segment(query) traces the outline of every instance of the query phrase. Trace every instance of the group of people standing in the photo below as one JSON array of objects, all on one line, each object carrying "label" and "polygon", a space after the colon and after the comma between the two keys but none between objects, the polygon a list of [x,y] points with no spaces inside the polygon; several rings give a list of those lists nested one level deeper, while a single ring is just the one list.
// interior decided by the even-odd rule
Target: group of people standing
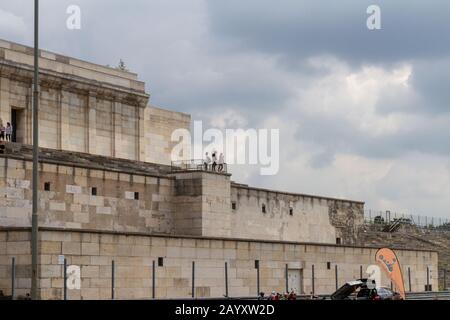
[{"label": "group of people standing", "polygon": [[217,159],[217,152],[213,150],[211,157],[210,157],[208,152],[206,152],[204,161],[203,166],[204,164],[204,171],[208,171],[209,166],[211,163],[211,170],[215,172],[217,167],[217,172],[222,172],[224,169],[224,157],[223,153],[220,153],[219,157]]},{"label": "group of people standing", "polygon": [[258,298],[258,300],[297,300],[297,293],[296,295],[295,291],[287,292],[283,294],[272,291],[272,293],[267,297],[266,298],[264,292],[261,292]]},{"label": "group of people standing", "polygon": [[0,119],[0,140],[5,141],[11,141],[12,137],[13,128],[9,121],[6,126],[6,127],[4,126],[2,121]]}]

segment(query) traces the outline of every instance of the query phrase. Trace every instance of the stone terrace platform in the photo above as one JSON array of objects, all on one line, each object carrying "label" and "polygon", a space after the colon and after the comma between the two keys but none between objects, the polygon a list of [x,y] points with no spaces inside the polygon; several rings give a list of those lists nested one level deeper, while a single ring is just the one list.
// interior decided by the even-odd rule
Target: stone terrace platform
[{"label": "stone terrace platform", "polygon": [[[164,176],[171,172],[171,167],[167,165],[156,164],[131,160],[109,157],[77,152],[40,148],[40,156],[39,161],[43,163],[57,164],[82,168],[113,171],[134,174],[150,176]],[[0,144],[0,157],[12,158],[15,159],[32,161],[32,146],[23,144],[1,141]]]}]

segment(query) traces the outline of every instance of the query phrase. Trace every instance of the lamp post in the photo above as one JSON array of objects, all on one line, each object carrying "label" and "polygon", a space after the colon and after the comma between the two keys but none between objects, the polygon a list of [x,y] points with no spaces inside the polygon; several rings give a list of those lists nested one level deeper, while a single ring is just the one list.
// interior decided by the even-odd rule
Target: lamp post
[{"label": "lamp post", "polygon": [[38,143],[38,118],[39,96],[39,36],[38,28],[39,26],[39,0],[34,0],[34,70],[33,93],[33,113],[32,117],[33,127],[33,157],[32,180],[32,219],[31,242],[31,251],[32,255],[31,268],[31,297],[34,301],[38,299],[38,292],[37,288],[38,284],[38,158],[39,154]]}]

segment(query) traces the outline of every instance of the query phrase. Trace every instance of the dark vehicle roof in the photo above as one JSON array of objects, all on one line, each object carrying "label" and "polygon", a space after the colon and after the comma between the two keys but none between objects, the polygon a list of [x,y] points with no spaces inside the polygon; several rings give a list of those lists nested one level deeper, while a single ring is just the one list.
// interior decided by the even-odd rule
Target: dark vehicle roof
[{"label": "dark vehicle roof", "polygon": [[342,286],[329,297],[333,300],[340,300],[345,299],[352,294],[359,288],[368,286],[367,285],[367,280],[369,279],[358,279],[356,280],[347,282],[347,283]]}]

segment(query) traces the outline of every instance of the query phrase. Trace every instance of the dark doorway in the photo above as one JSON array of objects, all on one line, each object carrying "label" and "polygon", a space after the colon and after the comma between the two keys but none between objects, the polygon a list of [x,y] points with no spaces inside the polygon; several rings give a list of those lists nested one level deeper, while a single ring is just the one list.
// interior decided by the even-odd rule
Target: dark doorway
[{"label": "dark doorway", "polygon": [[11,118],[12,132],[11,141],[14,142],[18,142],[23,143],[23,141],[25,136],[24,117],[23,119],[24,113],[24,111],[20,109],[16,109],[12,108],[11,111]]},{"label": "dark doorway", "polygon": [[11,118],[12,132],[11,140],[12,142],[16,142],[17,134],[17,111],[16,109],[12,109],[11,112]]}]

